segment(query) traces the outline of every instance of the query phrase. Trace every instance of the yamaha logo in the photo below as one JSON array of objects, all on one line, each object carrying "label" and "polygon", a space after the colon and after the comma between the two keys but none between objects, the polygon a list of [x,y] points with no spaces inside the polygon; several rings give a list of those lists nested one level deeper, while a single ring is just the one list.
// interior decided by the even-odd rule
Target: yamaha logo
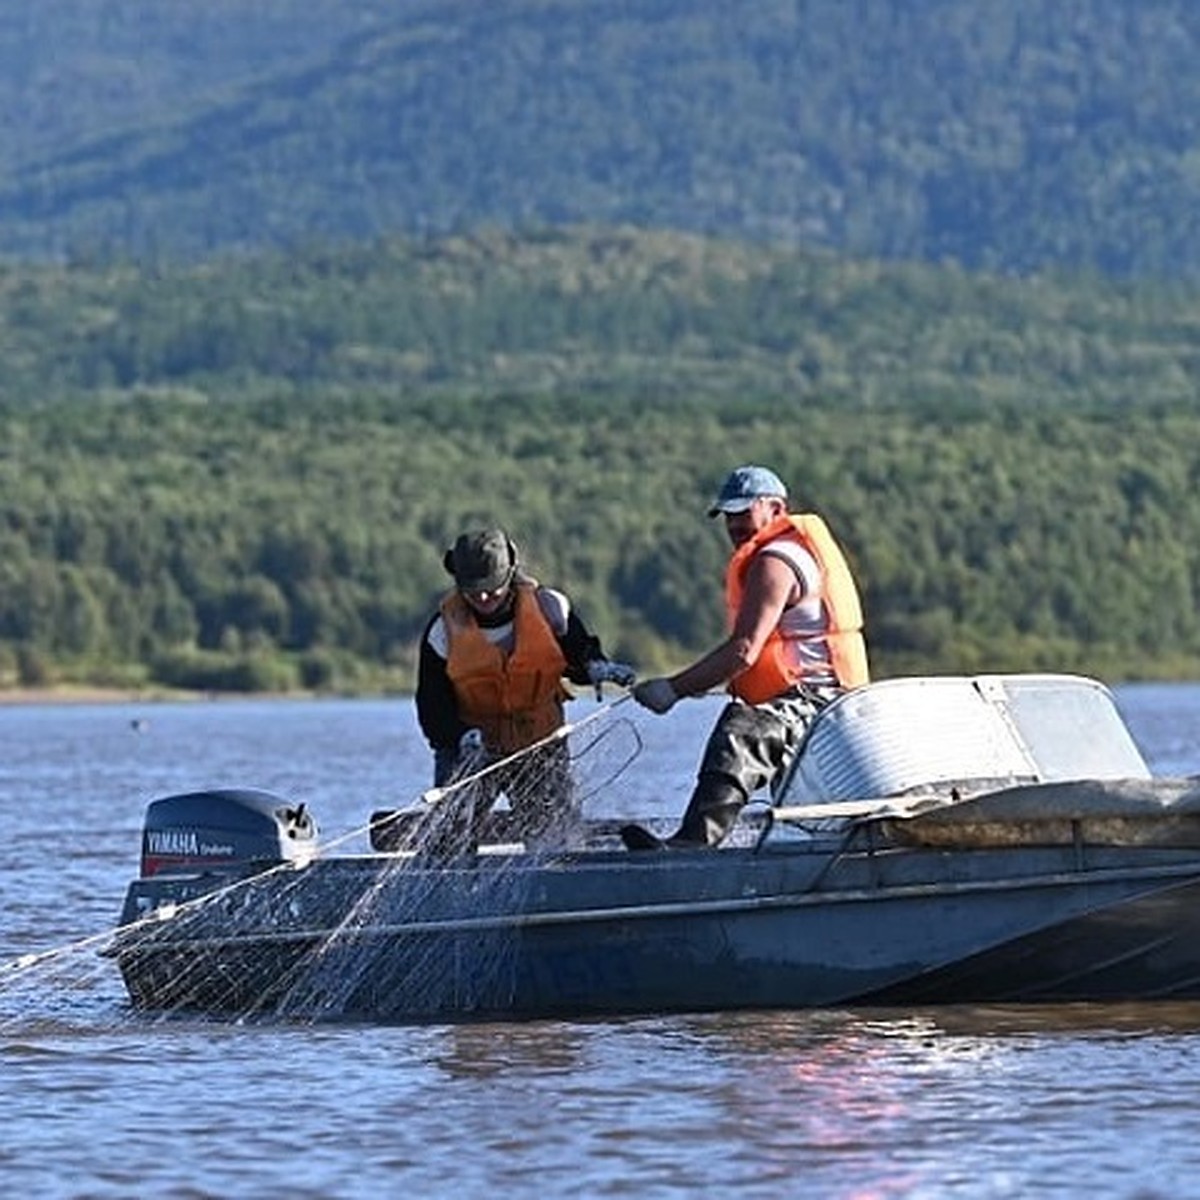
[{"label": "yamaha logo", "polygon": [[168,830],[146,830],[146,852],[150,855],[162,857],[229,857],[234,853],[234,846],[227,844],[201,843],[195,830],[170,829]]},{"label": "yamaha logo", "polygon": [[146,832],[148,852],[157,855],[186,856],[195,856],[199,854],[199,841],[195,832],[188,830],[159,830]]}]

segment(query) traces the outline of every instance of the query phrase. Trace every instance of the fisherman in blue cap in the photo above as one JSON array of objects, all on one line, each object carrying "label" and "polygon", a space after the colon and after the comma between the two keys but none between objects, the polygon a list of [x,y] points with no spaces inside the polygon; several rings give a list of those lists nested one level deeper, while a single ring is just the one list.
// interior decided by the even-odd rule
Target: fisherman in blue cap
[{"label": "fisherman in blue cap", "polygon": [[634,700],[654,713],[665,714],[681,699],[724,686],[732,695],[709,737],[692,795],[679,830],[663,842],[636,824],[623,827],[622,836],[630,850],[716,846],[725,838],[752,793],[781,779],[817,712],[843,691],[869,681],[858,592],[844,556],[820,515],[789,512],[787,487],[770,468],[747,464],[729,473],[708,512],[710,517],[722,516],[733,551],[726,573],[725,591],[729,636],[709,653],[672,676],[646,679],[633,688]]}]

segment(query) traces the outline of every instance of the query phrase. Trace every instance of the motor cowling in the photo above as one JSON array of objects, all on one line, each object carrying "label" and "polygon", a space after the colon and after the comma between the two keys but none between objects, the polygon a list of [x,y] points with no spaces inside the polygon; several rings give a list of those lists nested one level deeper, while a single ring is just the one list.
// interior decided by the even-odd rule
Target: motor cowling
[{"label": "motor cowling", "polygon": [[173,795],[149,803],[143,825],[141,878],[165,874],[194,874],[250,866],[269,866],[284,862],[306,862],[315,854],[318,830],[315,822],[303,803],[297,804],[265,791],[250,789],[220,789]]}]

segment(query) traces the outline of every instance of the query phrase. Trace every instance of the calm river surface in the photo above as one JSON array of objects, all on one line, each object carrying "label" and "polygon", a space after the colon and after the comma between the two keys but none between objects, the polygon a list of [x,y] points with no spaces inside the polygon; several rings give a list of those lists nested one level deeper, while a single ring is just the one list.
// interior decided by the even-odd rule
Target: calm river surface
[{"label": "calm river surface", "polygon": [[[1200,1005],[1090,1006],[772,1013],[411,1028],[154,1020],[128,1012],[116,970],[94,954],[137,867],[143,806],[156,796],[205,786],[256,785],[309,802],[327,839],[346,834],[349,849],[373,808],[411,801],[428,783],[429,761],[408,700],[0,707],[0,1180],[6,1195],[36,1197],[680,1196],[684,1194],[824,1198],[1096,1196],[1134,1198],[1200,1196]],[[656,795],[664,812],[680,811],[714,707],[694,701],[659,719],[620,706],[628,744],[639,734],[643,751],[604,797],[609,815],[649,807],[635,797]],[[1118,701],[1157,773],[1200,774],[1200,684],[1118,688]],[[47,965],[12,971],[13,961],[45,952]]]}]

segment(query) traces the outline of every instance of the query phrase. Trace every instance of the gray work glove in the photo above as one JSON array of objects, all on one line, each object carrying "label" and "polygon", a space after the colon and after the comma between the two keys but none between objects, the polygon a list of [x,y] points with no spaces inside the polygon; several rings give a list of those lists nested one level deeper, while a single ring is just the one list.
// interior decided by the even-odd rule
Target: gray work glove
[{"label": "gray work glove", "polygon": [[639,704],[657,714],[666,714],[680,698],[668,678],[656,677],[638,683],[633,690],[633,697]]},{"label": "gray work glove", "polygon": [[476,755],[483,751],[484,741],[482,731],[477,728],[469,728],[460,737],[457,748],[460,759]]},{"label": "gray work glove", "polygon": [[629,688],[635,683],[636,675],[634,668],[626,664],[600,659],[594,659],[585,664],[589,680],[595,688],[597,701],[602,699],[602,685],[606,682],[612,683],[620,687]]}]

